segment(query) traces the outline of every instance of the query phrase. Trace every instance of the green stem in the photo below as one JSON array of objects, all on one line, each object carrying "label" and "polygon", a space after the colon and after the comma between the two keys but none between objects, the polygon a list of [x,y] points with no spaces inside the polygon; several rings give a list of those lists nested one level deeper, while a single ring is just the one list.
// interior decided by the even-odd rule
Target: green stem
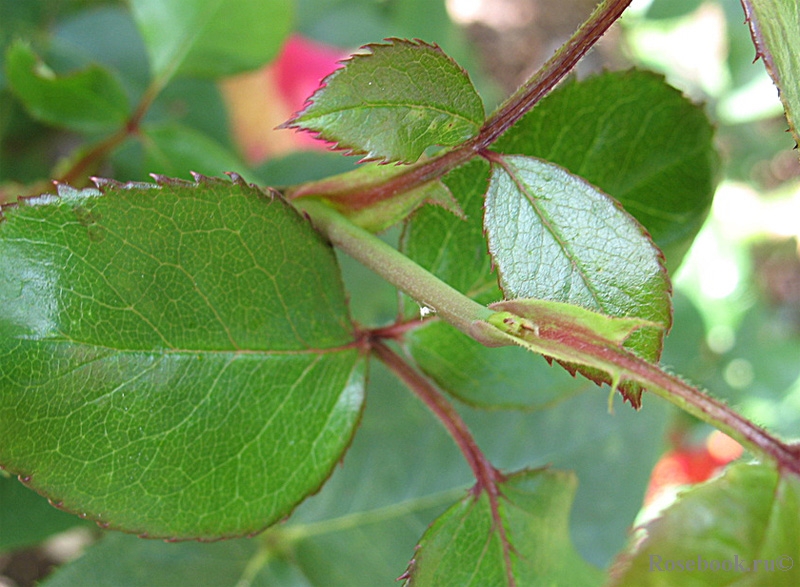
[{"label": "green stem", "polygon": [[350,256],[388,281],[420,303],[434,310],[437,315],[462,331],[469,333],[472,322],[488,319],[494,312],[464,295],[436,277],[404,255],[369,232],[355,225],[329,206],[319,200],[304,198],[295,201],[295,205],[309,216],[313,224],[334,245]]}]

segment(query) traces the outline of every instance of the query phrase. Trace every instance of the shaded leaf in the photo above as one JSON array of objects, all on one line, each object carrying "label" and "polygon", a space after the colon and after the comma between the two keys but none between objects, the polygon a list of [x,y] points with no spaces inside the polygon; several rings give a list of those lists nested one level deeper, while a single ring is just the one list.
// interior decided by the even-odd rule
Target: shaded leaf
[{"label": "shaded leaf", "polygon": [[[575,551],[569,538],[568,517],[576,486],[576,478],[568,473],[544,470],[515,473],[499,486],[499,516],[502,521],[502,531],[497,525],[487,493],[470,494],[438,518],[422,538],[409,570],[408,586],[431,587],[503,586],[566,585],[585,586],[600,585],[603,577],[600,571],[587,564]],[[504,538],[508,548],[504,550]]]},{"label": "shaded leaf", "polygon": [[645,13],[645,17],[649,19],[665,19],[682,17],[692,13],[701,5],[702,0],[654,0]]},{"label": "shaded leaf", "polygon": [[785,110],[788,122],[796,143],[800,142],[800,65],[800,61],[795,42],[800,25],[800,13],[796,3],[789,0],[742,0],[758,57],[762,58],[767,71],[777,87]]},{"label": "shaded leaf", "polygon": [[392,39],[388,44],[372,44],[365,46],[367,53],[354,54],[343,67],[325,78],[323,87],[312,95],[307,106],[284,124],[283,128],[298,128],[314,132],[320,139],[336,143],[337,147],[355,154],[363,154],[368,159],[414,163],[427,148],[435,145],[455,146],[476,135],[484,120],[483,105],[465,71],[436,46],[419,41]]},{"label": "shaded leaf", "polygon": [[210,544],[189,542],[177,544],[165,544],[159,541],[144,541],[132,536],[111,533],[87,550],[85,554],[72,564],[62,567],[39,584],[43,587],[73,587],[77,585],[120,587],[234,587],[241,584],[250,587],[307,587],[311,584],[304,580],[301,573],[284,560],[274,559],[267,569],[250,570],[254,560],[261,554],[259,541],[246,539],[222,541]]},{"label": "shaded leaf", "polygon": [[134,185],[77,191],[61,185],[58,196],[40,196],[6,208],[0,230],[0,361],[7,366],[0,375],[0,462],[62,507],[105,525],[152,536],[179,538],[210,538],[252,533],[288,515],[298,502],[319,488],[349,443],[361,410],[364,367],[350,324],[337,266],[331,249],[296,211],[281,199],[239,182],[205,180],[196,185],[166,180],[160,186]]},{"label": "shaded leaf", "polygon": [[154,77],[164,82],[175,75],[214,78],[254,69],[268,62],[277,55],[290,30],[292,11],[292,4],[283,0],[195,0],[191,2],[180,0],[131,0],[131,9],[145,42],[150,60],[151,71]]},{"label": "shaded leaf", "polygon": [[74,516],[61,512],[40,496],[23,486],[16,478],[7,477],[0,471],[0,552],[25,547],[33,546],[53,535],[71,528],[79,524],[87,524]]},{"label": "shaded leaf", "polygon": [[654,519],[634,530],[628,550],[620,556],[612,569],[610,586],[619,587],[628,586],[643,587],[680,584],[708,587],[739,585],[786,587],[797,585],[800,573],[800,481],[792,474],[782,474],[767,464],[740,464],[729,465],[722,477],[684,491],[675,502]]},{"label": "shaded leaf", "polygon": [[560,165],[594,185],[617,200],[647,229],[657,246],[664,252],[671,272],[677,267],[703,223],[711,204],[718,178],[719,160],[713,141],[713,127],[701,108],[693,104],[656,74],[634,70],[623,72],[611,72],[563,84],[539,103],[492,146],[500,152],[538,157]]},{"label": "shaded leaf", "polygon": [[[626,346],[645,360],[657,361],[660,356],[664,334],[671,324],[670,286],[660,254],[640,225],[601,191],[556,165],[529,157],[506,156],[494,167],[487,196],[484,221],[491,253],[500,275],[500,282],[507,299],[528,298],[564,302],[615,317],[631,317],[653,323],[642,328],[627,340]],[[630,385],[625,393],[635,406],[639,403],[640,391],[636,385]],[[596,374],[586,373],[590,378],[598,380]]]},{"label": "shaded leaf", "polygon": [[412,330],[406,335],[405,340],[415,361],[442,388],[461,400],[475,407],[513,409],[529,409],[550,407],[553,403],[585,389],[587,383],[571,376],[563,370],[552,367],[540,358],[531,355],[525,349],[514,347],[488,348],[444,322],[436,321]]},{"label": "shaded leaf", "polygon": [[145,161],[144,168],[153,173],[186,178],[190,177],[190,171],[206,175],[221,175],[228,172],[238,173],[247,177],[247,166],[233,153],[199,130],[176,123],[169,123],[157,126],[147,125],[142,128],[140,139],[144,145]]},{"label": "shaded leaf", "polygon": [[6,51],[5,64],[8,83],[32,117],[40,121],[56,126],[82,132],[98,132],[114,130],[125,124],[129,113],[128,100],[122,87],[113,75],[105,68],[95,65],[68,75],[58,76],[45,65],[27,45],[17,41]]}]

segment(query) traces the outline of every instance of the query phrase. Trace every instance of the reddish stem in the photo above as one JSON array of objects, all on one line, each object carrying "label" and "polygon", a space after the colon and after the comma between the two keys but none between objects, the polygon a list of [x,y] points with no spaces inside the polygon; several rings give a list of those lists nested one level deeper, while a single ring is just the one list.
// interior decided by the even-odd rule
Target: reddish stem
[{"label": "reddish stem", "polygon": [[589,18],[549,61],[516,92],[504,102],[485,123],[478,135],[457,147],[423,163],[410,166],[406,172],[395,176],[384,182],[365,186],[360,189],[350,189],[347,194],[340,193],[341,186],[333,179],[328,192],[324,183],[315,183],[311,192],[301,185],[286,194],[290,199],[310,195],[337,198],[346,201],[348,209],[361,209],[419,187],[442,176],[477,156],[485,156],[489,147],[562,80],[622,14],[632,0],[605,0]]},{"label": "reddish stem", "polygon": [[96,145],[82,157],[68,170],[57,179],[58,183],[76,184],[83,178],[96,163],[105,157],[131,135],[138,133],[140,123],[160,91],[160,86],[151,85],[145,92],[136,108],[124,126]]},{"label": "reddish stem", "polygon": [[416,371],[402,358],[376,337],[371,340],[372,351],[436,416],[440,420],[460,449],[476,478],[476,484],[473,489],[475,496],[485,491],[488,497],[494,525],[500,536],[503,549],[509,587],[514,587],[516,583],[512,573],[510,544],[499,511],[499,491],[498,484],[504,480],[505,476],[495,468],[481,451],[463,420],[449,401],[424,377]]}]

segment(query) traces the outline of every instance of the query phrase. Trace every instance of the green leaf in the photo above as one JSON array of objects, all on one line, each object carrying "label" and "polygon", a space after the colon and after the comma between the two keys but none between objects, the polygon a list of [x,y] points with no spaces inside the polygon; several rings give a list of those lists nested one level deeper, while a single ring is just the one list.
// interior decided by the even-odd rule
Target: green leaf
[{"label": "green leaf", "polygon": [[713,143],[713,128],[701,107],[694,105],[652,72],[633,71],[604,73],[584,80],[566,83],[550,94],[492,146],[503,153],[533,156],[555,163],[582,177],[616,199],[647,229],[657,246],[664,252],[671,271],[677,268],[704,221],[712,200],[718,178],[719,160]]},{"label": "green leaf", "polygon": [[795,39],[800,26],[800,12],[795,1],[790,0],[742,0],[757,53],[757,57],[761,57],[768,72],[778,89],[788,122],[796,143],[800,143],[800,66],[800,58],[796,49]]},{"label": "green leaf", "polygon": [[485,119],[482,102],[464,70],[436,46],[419,41],[392,39],[388,44],[371,44],[364,47],[367,52],[353,55],[346,65],[325,78],[323,87],[313,94],[308,105],[284,124],[283,128],[298,128],[314,132],[320,139],[336,143],[337,147],[353,153],[366,155],[366,159],[409,163],[414,162],[431,146],[455,146],[475,136]]},{"label": "green leaf", "polygon": [[774,467],[762,464],[736,464],[728,467],[722,477],[681,492],[677,501],[655,518],[634,531],[629,549],[620,556],[612,569],[610,587],[649,587],[680,584],[708,587],[735,585],[796,586],[800,577],[800,483],[791,473],[781,474]]},{"label": "green leaf", "polygon": [[[471,493],[437,519],[422,538],[409,570],[408,586],[440,587],[493,586],[573,585],[582,587],[602,584],[602,573],[589,565],[576,553],[569,538],[568,517],[577,484],[574,476],[567,473],[538,469],[515,474],[499,485],[498,513],[493,512],[489,496],[485,491],[476,496]],[[498,526],[498,516],[502,526]]]},{"label": "green leaf", "polygon": [[[541,408],[583,389],[585,384],[531,356],[521,349],[512,347],[488,348],[444,323],[434,322],[410,331],[405,338],[407,348],[420,367],[444,390],[470,405],[486,408]],[[444,181],[464,211],[466,219],[459,218],[438,207],[425,207],[415,213],[405,227],[400,249],[419,264],[463,293],[483,303],[495,302],[502,297],[487,249],[482,220],[485,189],[488,181],[489,167],[483,160],[477,160],[455,170],[445,177]],[[419,314],[419,309],[415,302],[408,300],[406,311],[408,318]]]},{"label": "green leaf", "polygon": [[[487,408],[540,408],[580,390],[585,384],[533,357],[525,356],[526,351],[514,347],[488,348],[445,324],[436,322],[411,330],[404,338],[408,349],[416,362],[444,390],[470,405]],[[419,264],[463,293],[483,303],[497,301],[502,297],[487,249],[482,222],[485,189],[488,181],[489,167],[483,160],[476,160],[449,173],[444,180],[466,215],[466,219],[459,218],[441,208],[429,206],[418,210],[407,224],[401,242],[401,250]],[[408,318],[419,314],[419,309],[415,302],[408,300],[406,311]]]},{"label": "green leaf", "polygon": [[192,542],[168,544],[158,541],[148,541],[121,534],[109,534],[98,543],[87,549],[85,554],[73,563],[62,567],[39,584],[43,587],[73,587],[80,585],[119,587],[233,587],[237,585],[252,587],[310,587],[299,571],[280,559],[271,561],[269,568],[253,574],[250,568],[259,555],[259,541],[246,539],[222,541],[210,544]]},{"label": "green leaf", "polygon": [[59,196],[42,196],[5,208],[0,231],[0,361],[5,367],[0,375],[0,463],[62,507],[107,526],[147,535],[174,538],[212,538],[252,533],[287,516],[299,501],[320,487],[349,444],[362,407],[364,366],[347,313],[344,294],[333,252],[303,217],[280,198],[239,182],[203,180],[197,185],[165,179],[159,186],[136,184],[78,191],[60,185]]},{"label": "green leaf", "polygon": [[[528,298],[564,302],[611,316],[637,318],[650,323],[628,339],[626,346],[647,361],[657,361],[660,356],[664,334],[671,324],[670,287],[660,254],[640,225],[623,211],[613,200],[583,180],[555,165],[529,157],[506,156],[494,167],[486,200],[486,213],[484,219],[490,250],[500,275],[500,282],[506,298]],[[630,386],[627,396],[635,406],[641,393],[636,386]],[[584,372],[591,379],[603,381],[590,373]]]},{"label": "green leaf", "polygon": [[702,3],[702,0],[654,0],[645,13],[645,17],[649,19],[667,19],[685,16],[697,10]]},{"label": "green leaf", "polygon": [[202,132],[175,122],[161,125],[147,125],[142,128],[141,137],[144,146],[145,158],[145,167],[149,172],[171,176],[188,178],[191,171],[206,175],[219,175],[230,172],[241,174],[247,178],[247,166],[236,155]]},{"label": "green leaf", "polygon": [[129,114],[128,100],[124,91],[114,76],[103,67],[94,65],[65,76],[58,76],[39,59],[29,46],[21,42],[17,42],[10,46],[5,55],[5,66],[9,85],[31,115],[38,120],[53,125],[81,132],[99,132],[115,130],[124,124]]},{"label": "green leaf", "polygon": [[211,78],[215,78],[258,68],[276,56],[290,30],[293,8],[292,3],[284,0],[195,0],[188,2],[181,0],[131,0],[131,9],[145,42],[151,63],[151,73],[163,84],[174,75]]}]

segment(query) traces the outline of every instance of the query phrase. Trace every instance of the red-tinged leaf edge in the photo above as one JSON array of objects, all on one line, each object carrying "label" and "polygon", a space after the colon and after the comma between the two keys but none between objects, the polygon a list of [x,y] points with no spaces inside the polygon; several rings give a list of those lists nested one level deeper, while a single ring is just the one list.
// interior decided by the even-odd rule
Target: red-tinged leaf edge
[{"label": "red-tinged leaf edge", "polygon": [[[224,540],[240,538],[253,538],[277,524],[290,518],[294,511],[309,498],[319,493],[335,470],[335,467],[330,469],[327,476],[321,480],[319,486],[307,492],[281,520],[268,524],[257,530],[244,534],[221,535],[213,537],[181,537],[151,534],[147,532],[120,527],[108,520],[99,520],[80,510],[65,507],[62,500],[56,497],[51,497],[39,490],[33,475],[10,470],[24,486],[46,499],[50,505],[61,511],[95,523],[100,529],[118,531],[136,536],[142,539],[157,539],[168,543],[185,542],[212,543]],[[112,189],[158,189],[162,186],[196,187],[203,184],[234,185],[252,188],[259,191],[266,197],[271,199],[275,197],[282,198],[281,194],[273,189],[247,183],[237,172],[225,172],[229,179],[208,176],[191,171],[194,182],[179,178],[174,178],[159,174],[150,174],[156,183],[131,181],[125,182],[107,178],[95,177],[90,178],[101,195]],[[6,221],[3,211],[8,208],[16,208],[41,198],[62,198],[62,195],[41,194],[21,197],[16,201],[0,205],[0,223]],[[363,403],[349,439],[342,451],[339,463],[343,461],[351,445],[360,426],[364,408]],[[363,340],[356,340],[354,344],[362,346],[362,355],[366,358],[368,351]],[[52,184],[58,188],[81,191],[54,180]],[[7,467],[0,463],[0,470],[8,471]],[[311,223],[306,214],[302,214],[305,221]]]}]

